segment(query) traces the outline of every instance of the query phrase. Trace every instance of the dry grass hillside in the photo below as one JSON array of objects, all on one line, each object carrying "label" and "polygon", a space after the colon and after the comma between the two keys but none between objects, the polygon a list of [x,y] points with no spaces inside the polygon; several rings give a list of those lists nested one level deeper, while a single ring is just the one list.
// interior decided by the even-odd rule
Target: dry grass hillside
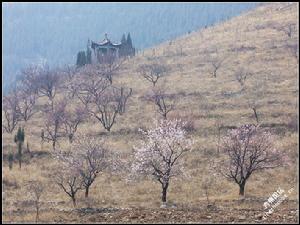
[{"label": "dry grass hillside", "polygon": [[[217,132],[216,121],[221,121],[224,127],[221,131],[222,136],[229,127],[255,122],[252,110],[249,106],[249,102],[255,102],[261,126],[269,127],[276,136],[275,146],[288,154],[293,161],[290,166],[263,172],[252,176],[246,186],[246,197],[267,199],[278,187],[285,189],[296,188],[289,198],[297,200],[298,172],[298,112],[299,90],[298,57],[290,46],[299,45],[299,3],[276,3],[261,5],[257,8],[232,19],[161,44],[154,48],[148,49],[127,61],[114,79],[114,84],[122,84],[133,89],[133,95],[128,101],[126,113],[118,118],[110,133],[107,133],[97,121],[93,120],[79,126],[79,131],[87,130],[90,135],[104,137],[108,146],[115,151],[123,153],[129,159],[132,148],[140,139],[138,128],[151,128],[154,119],[160,118],[153,105],[141,97],[151,89],[151,84],[138,74],[137,69],[140,65],[149,63],[156,60],[167,65],[170,69],[167,76],[158,81],[158,85],[164,85],[170,94],[174,94],[176,101],[176,110],[171,113],[194,121],[194,130],[189,134],[196,140],[192,153],[185,158],[191,178],[171,182],[168,195],[169,201],[181,206],[196,206],[205,200],[204,190],[200,187],[207,174],[207,162],[212,158],[217,156]],[[43,114],[39,113],[25,124],[26,138],[33,153],[33,158],[27,157],[21,171],[15,163],[13,170],[9,171],[6,157],[8,152],[17,150],[11,134],[3,133],[3,157],[4,163],[2,168],[3,184],[3,221],[34,221],[34,211],[28,203],[29,197],[23,184],[30,179],[39,179],[46,183],[46,193],[42,196],[43,208],[40,217],[42,221],[54,221],[54,218],[69,218],[75,216],[73,222],[78,220],[78,216],[63,214],[62,210],[73,209],[70,200],[48,177],[56,163],[48,153],[52,150],[50,145],[45,144],[42,150],[40,143],[40,132],[43,126]],[[160,206],[160,185],[152,180],[141,180],[133,183],[127,182],[124,176],[113,176],[102,174],[91,187],[89,204],[84,198],[84,193],[79,194],[78,207],[138,207],[155,208]],[[211,191],[211,198],[217,201],[238,199],[238,186],[220,177]],[[235,76],[235,72],[242,67],[253,75],[247,78],[243,92]],[[211,75],[212,67],[211,61],[217,59],[224,60],[215,77]],[[295,29],[290,37],[282,30],[287,28],[289,24],[295,24]],[[62,140],[57,147],[63,149],[68,146],[67,140]],[[262,203],[258,205],[256,210],[263,210]]]}]

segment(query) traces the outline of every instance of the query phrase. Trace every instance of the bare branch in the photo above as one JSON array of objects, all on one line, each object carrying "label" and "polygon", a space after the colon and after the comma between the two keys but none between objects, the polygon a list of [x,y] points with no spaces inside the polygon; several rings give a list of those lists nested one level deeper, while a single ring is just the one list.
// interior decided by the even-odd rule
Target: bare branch
[{"label": "bare branch", "polygon": [[168,67],[162,64],[156,63],[152,63],[150,64],[146,64],[142,65],[138,68],[137,72],[147,80],[153,84],[153,88],[156,85],[157,81],[167,73],[168,69]]},{"label": "bare branch", "polygon": [[226,177],[231,180],[238,184],[240,188],[240,195],[244,195],[244,188],[247,181],[253,172],[265,169],[274,168],[283,165],[283,154],[277,150],[273,148],[273,136],[269,132],[262,129],[258,126],[252,125],[245,125],[240,127],[229,132],[227,136],[223,138],[221,146],[221,151],[226,158],[225,160],[223,159],[216,165],[219,172]]},{"label": "bare branch", "polygon": [[157,107],[157,112],[161,114],[165,120],[167,117],[168,113],[174,110],[175,106],[175,100],[172,95],[168,94],[166,94],[166,92],[164,88],[154,88],[152,91],[145,96],[146,100],[153,102]]}]

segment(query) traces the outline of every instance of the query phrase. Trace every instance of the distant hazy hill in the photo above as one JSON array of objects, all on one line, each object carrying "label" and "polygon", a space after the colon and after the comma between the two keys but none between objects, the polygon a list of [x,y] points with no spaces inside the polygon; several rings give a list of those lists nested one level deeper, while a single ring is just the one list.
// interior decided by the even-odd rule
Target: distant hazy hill
[{"label": "distant hazy hill", "polygon": [[142,3],[138,4],[122,3],[108,3],[104,4],[96,3],[56,3],[44,3],[40,4],[34,3],[29,4],[23,3],[2,3],[3,15],[3,56],[4,69],[3,73],[5,86],[13,80],[16,72],[27,64],[41,60],[47,60],[50,65],[57,64],[74,63],[76,54],[80,49],[84,49],[88,38],[95,40],[101,40],[106,31],[112,40],[120,41],[122,33],[130,32],[135,46],[139,49],[155,45],[166,40],[172,39],[182,34],[208,26],[241,13],[241,12],[256,6],[252,3],[233,3],[229,4],[221,3],[190,3],[186,4],[178,3],[173,3],[169,4],[163,3]]}]

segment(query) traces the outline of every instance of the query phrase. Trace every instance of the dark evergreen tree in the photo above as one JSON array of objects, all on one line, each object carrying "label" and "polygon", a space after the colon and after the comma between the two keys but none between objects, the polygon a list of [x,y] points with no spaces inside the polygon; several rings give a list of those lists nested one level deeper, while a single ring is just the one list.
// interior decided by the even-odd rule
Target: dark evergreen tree
[{"label": "dark evergreen tree", "polygon": [[92,52],[91,52],[90,48],[87,48],[86,55],[86,64],[91,64],[91,56]]},{"label": "dark evergreen tree", "polygon": [[14,140],[18,147],[18,152],[17,157],[19,161],[19,167],[21,170],[22,156],[22,148],[24,141],[25,137],[24,128],[21,129],[20,126],[19,128],[16,135],[15,134]]},{"label": "dark evergreen tree", "polygon": [[128,48],[127,53],[128,55],[133,56],[135,53],[135,51],[132,44],[132,40],[129,32],[127,36],[127,42],[126,40],[127,44],[127,50]]},{"label": "dark evergreen tree", "polygon": [[130,50],[132,47],[132,40],[129,32],[127,36],[127,42],[126,40],[127,44],[127,45],[129,48]]},{"label": "dark evergreen tree", "polygon": [[90,40],[88,40],[86,54],[86,64],[91,64],[92,62],[91,55],[92,53],[90,47]]},{"label": "dark evergreen tree", "polygon": [[87,58],[85,52],[86,51],[81,51],[79,52],[78,52],[77,56],[77,60],[76,65],[79,67],[83,66],[87,64]]},{"label": "dark evergreen tree", "polygon": [[123,34],[121,40],[120,57],[121,56],[126,56],[127,54],[127,41],[125,35],[126,34]]},{"label": "dark evergreen tree", "polygon": [[9,169],[11,170],[13,168],[13,164],[14,156],[12,152],[10,152],[8,156]]},{"label": "dark evergreen tree", "polygon": [[123,34],[121,39],[121,43],[122,45],[126,45],[127,41],[125,35],[126,34]]}]

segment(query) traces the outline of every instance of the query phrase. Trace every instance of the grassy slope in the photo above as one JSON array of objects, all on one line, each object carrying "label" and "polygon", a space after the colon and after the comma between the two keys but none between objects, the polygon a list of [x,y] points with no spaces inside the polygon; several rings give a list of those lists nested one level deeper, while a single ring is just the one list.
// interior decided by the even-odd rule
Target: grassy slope
[{"label": "grassy slope", "polygon": [[[172,183],[170,187],[169,199],[177,203],[192,204],[204,198],[204,193],[201,189],[201,181],[205,177],[207,160],[215,156],[216,148],[216,130],[214,123],[219,118],[225,125],[229,126],[255,122],[251,110],[247,104],[247,99],[257,99],[259,106],[258,111],[260,119],[264,125],[272,124],[278,125],[272,131],[278,135],[276,143],[277,147],[287,152],[296,160],[298,153],[298,132],[286,127],[290,121],[297,122],[298,94],[298,80],[297,61],[285,47],[286,43],[296,43],[299,39],[297,30],[290,39],[285,33],[270,28],[275,25],[282,27],[291,22],[298,24],[298,4],[289,5],[283,4],[268,4],[225,22],[203,30],[192,33],[155,47],[155,57],[170,66],[171,70],[165,79],[165,84],[170,93],[176,94],[177,100],[176,113],[183,115],[191,115],[195,122],[196,131],[191,134],[197,140],[193,153],[186,158],[187,166],[192,176],[191,180],[184,180]],[[153,60],[153,49],[149,49],[126,62],[123,69],[114,81],[133,88],[134,92],[125,114],[117,119],[117,124],[113,127],[111,135],[107,136],[109,146],[118,151],[130,153],[133,145],[137,144],[138,135],[135,131],[140,127],[150,127],[153,122],[153,118],[159,118],[153,107],[139,98],[151,88],[151,84],[142,79],[135,71],[139,65]],[[126,183],[122,177],[110,177],[102,175],[91,188],[90,195],[96,203],[103,205],[130,206],[158,206],[160,201],[160,185],[151,181],[142,181],[135,183]],[[61,207],[70,207],[69,199],[63,194],[47,179],[47,175],[55,164],[47,155],[31,159],[31,163],[23,167],[22,172],[15,168],[12,172],[5,166],[2,173],[5,181],[15,182],[19,185],[16,189],[5,185],[5,211],[14,208],[11,202],[29,199],[21,183],[31,178],[43,179],[48,184],[47,192],[43,199],[47,201],[61,202]],[[280,186],[286,189],[296,186],[296,161],[290,167],[279,169],[252,176],[245,190],[248,196],[267,197]],[[25,126],[32,151],[40,151],[39,134],[42,127],[42,115],[39,114]],[[237,187],[220,177],[212,193],[213,197],[219,199],[232,199],[237,197]],[[255,74],[246,81],[246,91],[241,93],[239,84],[235,79],[234,72],[239,67],[246,68]],[[208,62],[209,57],[214,55],[217,48],[218,56],[227,58],[218,72],[217,78],[213,78],[210,74],[211,66]],[[80,130],[87,129],[90,134],[97,135],[103,131],[101,125],[92,121],[81,126]],[[11,135],[4,134],[4,153],[14,147]],[[238,50],[242,47],[250,47],[249,50]],[[66,147],[67,141],[60,144],[62,148]],[[45,145],[43,150],[52,149]],[[179,54],[181,47],[183,54]],[[24,219],[31,217],[25,215]]]}]

